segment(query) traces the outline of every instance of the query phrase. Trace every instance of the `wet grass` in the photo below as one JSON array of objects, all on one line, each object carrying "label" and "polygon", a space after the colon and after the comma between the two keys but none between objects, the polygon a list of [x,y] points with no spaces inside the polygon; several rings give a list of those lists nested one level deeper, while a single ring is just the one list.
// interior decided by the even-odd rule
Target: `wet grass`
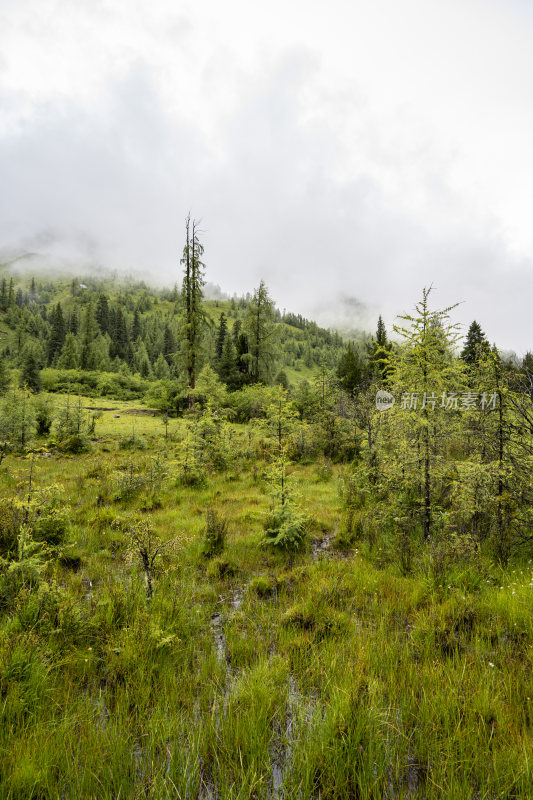
[{"label": "wet grass", "polygon": [[[166,442],[160,418],[142,415],[135,418],[136,432],[148,440],[146,452],[121,452],[117,441],[129,432],[123,422],[125,403],[119,420],[102,418],[91,453],[79,456],[37,455],[34,470],[34,489],[60,484],[71,507],[68,539],[37,587],[22,589],[11,607],[2,609],[0,635],[0,797],[5,798],[302,798],[526,798],[532,796],[533,640],[531,564],[515,564],[503,571],[483,561],[475,576],[466,568],[435,584],[422,570],[403,578],[394,562],[380,557],[379,544],[355,543],[341,558],[334,537],[342,521],[338,495],[339,466],[323,481],[319,463],[292,467],[301,506],[310,521],[307,551],[291,557],[274,554],[261,545],[262,516],[268,507],[263,462],[245,457],[247,430],[235,425],[236,457],[223,473],[211,473],[202,488],[181,487],[175,477],[181,422],[172,421]],[[149,519],[162,540],[176,539],[176,548],[160,562],[150,603],[136,561],[128,556],[127,525],[131,519]],[[131,462],[145,474],[156,454],[165,460],[168,475],[156,497],[144,490],[124,501],[113,499],[114,480]],[[207,507],[229,519],[225,551],[210,560],[201,555]],[[0,491],[5,499],[27,487],[30,460],[8,455],[0,469]]]}]

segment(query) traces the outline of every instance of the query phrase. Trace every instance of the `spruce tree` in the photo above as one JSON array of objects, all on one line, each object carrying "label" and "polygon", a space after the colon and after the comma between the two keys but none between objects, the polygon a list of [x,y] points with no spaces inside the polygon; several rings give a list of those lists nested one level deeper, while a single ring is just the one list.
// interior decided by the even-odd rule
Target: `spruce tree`
[{"label": "spruce tree", "polygon": [[14,283],[13,278],[10,278],[7,299],[7,308],[11,308],[14,304],[15,300],[14,287]]},{"label": "spruce tree", "polygon": [[461,357],[464,362],[470,366],[477,364],[480,358],[490,351],[489,343],[479,324],[474,320],[471,324],[468,331],[464,347],[461,353]]},{"label": "spruce tree", "polygon": [[107,297],[105,294],[101,294],[98,300],[95,314],[98,325],[102,334],[109,333],[110,331],[110,324],[109,305]]},{"label": "spruce tree", "polygon": [[380,314],[378,320],[376,334],[367,347],[369,370],[372,376],[384,380],[386,379],[388,373],[387,366],[389,357],[391,350],[391,345],[388,340],[385,325]]},{"label": "spruce tree", "polygon": [[169,366],[165,358],[161,352],[156,360],[155,364],[153,369],[155,377],[160,380],[168,379],[170,376],[170,371]]},{"label": "spruce tree", "polygon": [[63,315],[60,303],[58,303],[53,310],[51,320],[51,329],[47,349],[47,360],[49,367],[58,358],[62,350],[66,335],[66,324]]},{"label": "spruce tree", "polygon": [[139,309],[137,307],[134,312],[134,316],[132,325],[131,336],[131,341],[136,342],[141,335],[141,325]]},{"label": "spruce tree", "polygon": [[96,359],[94,345],[98,332],[98,325],[96,321],[94,308],[92,304],[88,304],[83,321],[81,336],[80,365],[81,370],[92,370],[96,368]]},{"label": "spruce tree", "polygon": [[238,368],[235,348],[233,342],[232,337],[227,335],[225,338],[222,355],[218,364],[218,374],[221,380],[227,385],[230,390],[237,390],[241,385],[241,375]]},{"label": "spruce tree", "polygon": [[68,324],[67,328],[69,333],[71,333],[75,336],[78,334],[80,325],[79,320],[78,312],[74,309],[69,315]]},{"label": "spruce tree", "polygon": [[8,307],[7,286],[5,277],[3,277],[0,286],[0,311],[6,311]]},{"label": "spruce tree", "polygon": [[217,333],[215,348],[216,356],[217,360],[220,361],[222,357],[227,331],[227,321],[224,312],[222,312],[219,323],[219,327]]},{"label": "spruce tree", "polygon": [[36,392],[40,392],[41,388],[40,368],[34,353],[30,349],[25,358],[20,381],[21,387],[26,387],[32,391]]},{"label": "spruce tree", "polygon": [[176,341],[172,330],[168,324],[166,324],[164,329],[163,344],[163,355],[166,360],[168,365],[171,366],[173,363],[173,357],[176,352]]},{"label": "spruce tree", "polygon": [[0,358],[0,395],[3,395],[7,390],[9,386],[10,381],[5,359],[3,355]]},{"label": "spruce tree", "polygon": [[355,349],[354,344],[350,342],[341,357],[338,364],[337,371],[337,377],[342,388],[352,396],[356,393],[363,380],[365,368],[363,361]]},{"label": "spruce tree", "polygon": [[201,260],[204,249],[198,238],[199,228],[199,221],[191,220],[189,215],[186,219],[186,241],[181,260],[184,270],[182,289],[184,339],[183,346],[184,365],[186,370],[189,396],[189,409],[194,408],[194,391],[200,358],[200,348],[205,317],[202,307],[205,265]]},{"label": "spruce tree", "polygon": [[67,333],[63,347],[57,363],[59,368],[66,369],[76,369],[78,366],[79,360],[77,344],[75,335],[71,332]]}]

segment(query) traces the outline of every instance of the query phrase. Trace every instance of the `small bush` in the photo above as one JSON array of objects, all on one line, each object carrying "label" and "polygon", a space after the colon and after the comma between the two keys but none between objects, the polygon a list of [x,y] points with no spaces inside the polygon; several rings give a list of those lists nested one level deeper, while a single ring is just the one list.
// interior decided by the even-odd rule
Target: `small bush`
[{"label": "small bush", "polygon": [[50,400],[44,397],[40,396],[34,402],[35,418],[38,436],[46,436],[50,431],[54,417],[54,409]]},{"label": "small bush", "polygon": [[65,453],[76,454],[87,453],[90,449],[90,443],[87,437],[82,434],[73,434],[68,436],[58,444],[58,449]]},{"label": "small bush", "polygon": [[314,606],[309,601],[296,604],[287,610],[283,615],[281,619],[281,626],[288,628],[293,628],[308,632],[313,634],[317,640],[345,633],[347,628],[347,617],[344,613],[336,611],[333,609],[319,609]]},{"label": "small bush", "polygon": [[301,549],[305,543],[306,529],[305,519],[300,515],[296,513],[289,503],[287,503],[282,506],[270,512],[267,517],[264,524],[265,533],[264,536],[264,544],[286,551],[291,552]]},{"label": "small bush", "polygon": [[210,558],[221,553],[224,549],[228,527],[227,519],[219,516],[213,509],[208,509],[207,514],[207,522],[204,534],[204,540],[202,548],[202,552],[205,557]]},{"label": "small bush", "polygon": [[70,507],[63,505],[57,495],[53,495],[50,500],[36,518],[32,528],[32,532],[33,536],[36,541],[45,542],[49,545],[55,547],[60,545],[64,540],[70,528]]},{"label": "small bush", "polygon": [[235,576],[237,572],[237,569],[235,565],[227,559],[222,557],[217,557],[211,561],[207,570],[207,575],[209,579],[213,580],[229,578]]},{"label": "small bush", "polygon": [[8,555],[17,549],[17,542],[21,521],[21,509],[17,507],[12,503],[9,502],[4,505],[0,506],[0,556],[10,556]]},{"label": "small bush", "polygon": [[119,449],[124,450],[141,450],[143,451],[147,449],[147,443],[144,438],[133,433],[133,434],[120,440],[119,443]]},{"label": "small bush", "polygon": [[115,486],[113,494],[113,499],[118,502],[130,499],[135,496],[145,488],[147,483],[146,478],[131,468],[124,473],[119,474],[115,480]]},{"label": "small bush", "polygon": [[326,482],[330,481],[333,475],[333,469],[330,461],[325,460],[317,467],[317,481],[322,482]]},{"label": "small bush", "polygon": [[271,596],[276,587],[275,581],[266,576],[256,576],[249,582],[249,591],[255,593],[258,597],[263,598]]}]

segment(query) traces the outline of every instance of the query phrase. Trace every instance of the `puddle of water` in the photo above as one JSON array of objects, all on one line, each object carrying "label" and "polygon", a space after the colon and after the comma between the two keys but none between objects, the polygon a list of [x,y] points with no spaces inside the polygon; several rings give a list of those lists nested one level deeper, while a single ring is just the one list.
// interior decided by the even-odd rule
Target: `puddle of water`
[{"label": "puddle of water", "polygon": [[227,653],[226,642],[223,630],[222,616],[220,612],[216,612],[211,618],[211,629],[215,645],[216,652],[218,661],[227,665]]},{"label": "puddle of water", "polygon": [[199,765],[199,774],[200,780],[197,798],[197,800],[219,800],[219,794],[218,789],[215,784],[209,767],[204,764],[202,759],[200,756]]},{"label": "puddle of water", "polygon": [[333,537],[332,534],[325,534],[321,539],[317,539],[312,542],[312,557],[315,558],[328,554],[331,546],[331,542]]},{"label": "puddle of water", "polygon": [[283,796],[282,791],[284,781],[290,767],[294,743],[295,723],[297,710],[303,699],[298,690],[295,677],[291,674],[289,678],[287,704],[286,704],[284,720],[280,723],[275,724],[274,733],[274,741],[271,753],[271,797],[277,800]]},{"label": "puddle of water", "polygon": [[243,586],[232,591],[230,599],[230,604],[233,611],[238,611],[242,605],[244,594],[245,587]]}]

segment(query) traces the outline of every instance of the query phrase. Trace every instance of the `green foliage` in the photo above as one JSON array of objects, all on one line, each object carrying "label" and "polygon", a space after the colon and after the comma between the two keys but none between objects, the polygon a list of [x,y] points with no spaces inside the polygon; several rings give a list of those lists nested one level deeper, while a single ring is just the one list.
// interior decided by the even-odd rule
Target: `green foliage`
[{"label": "green foliage", "polygon": [[288,502],[283,505],[275,508],[267,514],[264,524],[264,540],[265,545],[287,552],[294,552],[300,550],[305,545],[306,535],[306,525],[305,518],[295,510],[294,506]]},{"label": "green foliage", "polygon": [[12,448],[16,450],[23,450],[31,444],[36,428],[35,415],[33,405],[27,392],[23,390],[12,389],[5,397],[0,407],[0,440],[5,442]]},{"label": "green foliage", "polygon": [[24,360],[20,380],[20,384],[22,388],[26,387],[33,392],[41,392],[41,380],[39,363],[35,354],[32,350],[29,350]]},{"label": "green foliage", "polygon": [[185,428],[185,433],[182,441],[177,459],[177,481],[181,486],[198,487],[205,485],[206,479],[206,475],[203,452],[203,442],[198,432],[197,422],[193,422],[187,421]]},{"label": "green foliage", "polygon": [[142,437],[132,432],[132,434],[119,440],[119,450],[139,450],[143,451],[147,449],[147,444],[146,440]]},{"label": "green foliage", "polygon": [[202,548],[202,553],[206,558],[210,558],[221,553],[224,548],[226,540],[228,528],[227,520],[219,515],[214,509],[208,509],[206,515],[206,526],[204,534],[204,538]]},{"label": "green foliage", "polygon": [[344,390],[350,394],[355,394],[363,380],[365,373],[365,365],[361,357],[357,352],[353,344],[349,343],[345,351],[340,358],[337,368],[337,375],[340,384]]},{"label": "green foliage", "polygon": [[130,461],[117,472],[114,478],[114,484],[113,499],[117,502],[130,500],[142,491],[148,492],[153,506],[168,476],[167,463],[159,456],[149,459],[148,463],[136,463]]},{"label": "green foliage", "polygon": [[54,405],[51,399],[41,395],[35,399],[33,406],[34,407],[36,426],[36,432],[38,436],[45,436],[50,432],[54,418]]},{"label": "green foliage", "polygon": [[467,365],[472,366],[476,365],[482,357],[487,355],[490,350],[490,346],[488,341],[479,324],[473,320],[469,328],[463,349],[461,353],[461,358]]},{"label": "green foliage", "polygon": [[248,338],[249,348],[247,359],[252,383],[262,382],[268,383],[271,379],[276,358],[277,331],[274,321],[274,305],[264,281],[261,281],[250,302],[244,321],[244,329]]},{"label": "green foliage", "polygon": [[0,355],[0,396],[5,394],[9,387],[10,383],[10,376],[6,364],[5,358]]},{"label": "green foliage", "polygon": [[[531,404],[527,363],[514,367],[494,352],[464,370],[439,333],[423,359],[424,334],[390,347],[386,373],[377,372],[350,398],[333,375],[343,344],[292,314],[280,320],[278,358],[293,384],[300,365],[308,380],[287,396],[259,383],[211,402],[197,399],[195,412],[172,422],[172,436],[165,442],[161,416],[138,415],[135,428],[149,447],[126,456],[117,445],[127,430],[126,409],[104,411],[97,440],[87,458],[19,454],[0,440],[0,692],[0,784],[6,797],[200,796],[359,797],[530,797],[532,630]],[[61,301],[66,326],[81,346],[86,307],[106,295],[96,319],[99,335],[112,337],[114,372],[76,371],[76,380],[96,394],[123,376],[130,381],[139,340],[153,365],[161,352],[173,378],[143,383],[160,392],[161,410],[180,415],[188,402],[185,377],[175,375],[175,354],[181,344],[177,292],[152,292],[135,284],[117,287],[87,278],[85,288],[58,282],[16,283],[5,318],[7,362],[14,373],[38,336],[45,356],[52,309]],[[421,408],[401,408],[402,394],[423,387],[425,363],[437,387],[495,392],[495,404],[483,409],[428,409],[431,533],[424,542],[425,423]],[[250,301],[204,303],[217,321],[224,310],[238,328]],[[221,554],[197,561],[203,546],[220,549],[220,525],[206,527],[205,508],[232,529]],[[188,436],[197,472],[208,485],[180,480]],[[75,431],[78,402],[83,435],[94,411],[73,398],[68,400]],[[393,410],[376,410],[376,387],[390,388],[397,399]],[[323,548],[305,552],[306,529],[324,533]],[[206,333],[200,358],[214,359],[216,336]],[[48,483],[64,486],[64,494],[53,501]],[[331,546],[330,534],[347,547],[344,554]],[[303,364],[319,365],[324,366],[315,378]],[[243,421],[227,422],[229,406]],[[25,397],[34,411],[42,398]],[[169,463],[148,456],[168,452]],[[224,336],[236,351],[233,329]]]},{"label": "green foliage", "polygon": [[36,494],[32,500],[35,504],[31,510],[31,529],[34,539],[39,542],[43,542],[52,547],[57,547],[64,542],[70,529],[70,516],[71,510],[64,500],[63,491],[56,485]]}]

